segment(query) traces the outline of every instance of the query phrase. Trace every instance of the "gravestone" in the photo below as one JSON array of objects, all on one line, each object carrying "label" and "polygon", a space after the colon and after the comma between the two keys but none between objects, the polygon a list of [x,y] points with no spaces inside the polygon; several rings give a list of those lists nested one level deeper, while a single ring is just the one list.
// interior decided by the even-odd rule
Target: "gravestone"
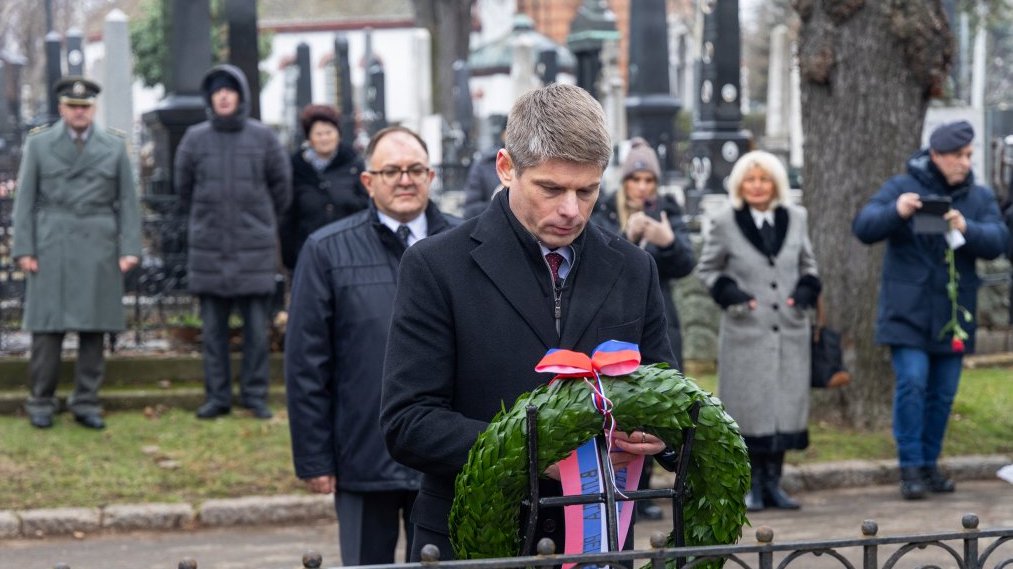
[{"label": "gravestone", "polygon": [[303,108],[313,102],[311,74],[310,47],[305,42],[301,42],[297,45],[295,62],[297,71],[295,94],[295,104],[292,136],[293,146],[298,147],[305,139],[299,118]]},{"label": "gravestone", "polygon": [[771,29],[768,75],[766,122],[764,145],[766,150],[780,157],[787,164],[789,148],[789,115],[791,108],[790,94],[791,84],[790,70],[791,66],[791,57],[787,26],[780,24]]},{"label": "gravestone", "polygon": [[555,49],[542,49],[538,55],[536,68],[543,85],[548,85],[556,82],[559,70],[558,59],[558,55]]},{"label": "gravestone", "polygon": [[741,46],[738,0],[702,0],[701,7],[704,17],[704,29],[702,41],[700,75],[696,106],[698,110],[694,123],[694,131],[690,137],[692,158],[690,176],[694,181],[694,187],[687,196],[688,211],[696,214],[702,193],[725,193],[724,183],[736,160],[750,148],[750,132],[742,130],[740,78]]},{"label": "gravestone", "polygon": [[355,138],[355,114],[353,102],[353,86],[351,80],[351,72],[349,63],[348,40],[344,34],[336,34],[334,41],[334,54],[336,98],[336,106],[340,112],[340,123],[339,127],[341,136],[351,143]]},{"label": "gravestone", "polygon": [[603,63],[602,50],[607,42],[618,42],[620,35],[617,29],[614,15],[603,0],[584,0],[571,23],[570,32],[567,37],[567,46],[576,58],[576,75],[577,85],[589,92],[598,100],[602,100],[607,94],[602,87],[601,80]]},{"label": "gravestone", "polygon": [[59,34],[54,31],[46,33],[45,40],[46,70],[47,116],[40,121],[35,122],[39,124],[48,124],[54,122],[59,119],[58,106],[58,101],[55,92],[55,85],[62,75],[61,64],[61,39]]},{"label": "gravestone", "polygon": [[526,34],[519,34],[513,39],[512,52],[512,60],[510,72],[513,98],[515,100],[527,92],[539,88],[540,84],[535,68],[535,46],[533,38]]},{"label": "gravestone", "polygon": [[133,76],[128,21],[126,16],[120,9],[112,9],[104,19],[103,36],[105,47],[102,106],[105,126],[128,134],[128,141],[133,130],[133,92],[132,88]]},{"label": "gravestone", "polygon": [[82,32],[76,28],[72,28],[67,32],[66,39],[66,52],[67,74],[70,75],[84,76],[85,73]]},{"label": "gravestone", "polygon": [[167,95],[154,110],[145,113],[142,117],[144,123],[150,130],[153,147],[153,168],[151,177],[142,184],[142,191],[151,196],[164,196],[173,195],[172,172],[176,149],[184,133],[189,126],[205,120],[205,103],[201,91],[201,83],[204,75],[211,66],[211,53],[210,34],[211,26],[209,0],[163,0],[163,8],[166,12],[169,47],[165,73],[165,86]]},{"label": "gravestone", "polygon": [[378,131],[386,127],[385,92],[385,75],[382,61],[372,52],[372,32],[366,32],[366,82],[364,120],[366,124],[366,130],[370,137]]},{"label": "gravestone", "polygon": [[228,31],[229,63],[239,68],[246,77],[251,96],[249,103],[249,117],[260,120],[260,79],[259,62],[260,58],[258,36],[257,21],[256,0],[227,0],[225,8]]},{"label": "gravestone", "polygon": [[675,146],[675,118],[681,107],[681,103],[671,92],[669,77],[666,4],[665,0],[638,0],[630,4],[629,61],[628,69],[629,87],[626,102],[628,133],[630,137],[641,136],[656,150],[663,172],[669,172],[677,169]]},{"label": "gravestone", "polygon": [[425,28],[417,28],[412,31],[412,54],[416,62],[412,67],[414,73],[416,112],[420,126],[423,119],[433,113],[431,49],[431,37],[429,31]]}]

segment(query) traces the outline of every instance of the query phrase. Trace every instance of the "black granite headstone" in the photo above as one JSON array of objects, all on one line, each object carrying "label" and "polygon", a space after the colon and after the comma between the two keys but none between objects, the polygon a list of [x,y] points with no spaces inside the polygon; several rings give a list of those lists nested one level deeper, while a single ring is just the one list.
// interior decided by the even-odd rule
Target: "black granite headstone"
[{"label": "black granite headstone", "polygon": [[45,39],[46,69],[47,101],[47,118],[41,123],[48,124],[55,121],[59,118],[58,107],[58,99],[55,93],[55,85],[62,75],[61,64],[61,38],[58,33],[51,31],[46,34]]},{"label": "black granite headstone", "polygon": [[295,93],[295,106],[293,136],[293,144],[297,147],[305,138],[300,124],[299,117],[303,108],[312,103],[313,99],[312,90],[310,48],[308,44],[301,42],[297,45],[295,62],[297,73]]},{"label": "black granite headstone", "polygon": [[258,37],[256,0],[227,0],[225,9],[228,26],[229,63],[239,68],[246,77],[251,95],[250,108],[250,117],[260,119],[260,83],[259,62],[260,58]]},{"label": "black granite headstone", "polygon": [[742,129],[740,78],[741,46],[738,0],[704,0],[701,6],[704,16],[704,28],[697,100],[697,115],[694,122],[694,131],[691,136],[692,170],[690,174],[694,180],[697,197],[700,192],[712,193],[725,191],[724,182],[737,159],[750,148],[751,134]]},{"label": "black granite headstone", "polygon": [[352,87],[348,51],[348,41],[344,34],[338,34],[334,41],[334,61],[336,77],[336,106],[340,112],[340,135],[350,142],[355,139],[355,115],[353,103],[353,85]]},{"label": "black granite headstone", "polygon": [[77,29],[72,29],[67,32],[66,39],[66,51],[67,73],[69,75],[83,76],[85,72],[85,64],[83,50],[83,39],[81,31]]},{"label": "black granite headstone", "polygon": [[629,63],[628,67],[629,85],[626,103],[628,133],[630,137],[641,136],[657,151],[663,172],[677,169],[675,146],[675,118],[681,108],[681,101],[670,92],[666,5],[665,0],[637,0],[630,5]]},{"label": "black granite headstone", "polygon": [[616,41],[621,37],[616,27],[615,17],[602,0],[584,0],[571,24],[570,32],[567,38],[567,45],[576,58],[576,77],[577,85],[592,94],[596,99],[601,100],[603,93],[599,93],[598,84],[602,68],[601,57],[602,48],[605,41]]}]

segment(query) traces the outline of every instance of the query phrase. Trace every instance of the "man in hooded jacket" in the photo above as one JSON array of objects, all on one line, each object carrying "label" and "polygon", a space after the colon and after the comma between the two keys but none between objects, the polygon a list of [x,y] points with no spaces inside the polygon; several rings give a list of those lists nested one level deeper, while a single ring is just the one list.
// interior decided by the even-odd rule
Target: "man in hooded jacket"
[{"label": "man in hooded jacket", "polygon": [[231,65],[218,65],[209,70],[202,82],[208,120],[190,127],[179,144],[174,165],[174,182],[184,211],[188,212],[188,287],[200,300],[206,400],[197,411],[198,418],[209,419],[230,413],[232,400],[228,348],[228,320],[233,309],[238,309],[243,321],[243,357],[240,378],[240,402],[259,419],[273,416],[267,405],[268,385],[268,324],[278,262],[278,222],[291,201],[291,172],[288,158],[272,130],[249,116],[250,89],[241,70]]}]

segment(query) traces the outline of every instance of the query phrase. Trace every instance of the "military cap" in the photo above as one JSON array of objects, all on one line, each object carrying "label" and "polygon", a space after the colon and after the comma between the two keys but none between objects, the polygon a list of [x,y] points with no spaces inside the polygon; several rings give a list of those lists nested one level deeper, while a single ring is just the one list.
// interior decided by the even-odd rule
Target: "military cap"
[{"label": "military cap", "polygon": [[930,148],[936,152],[944,154],[954,152],[970,144],[974,137],[974,131],[972,126],[967,120],[961,120],[944,124],[935,129],[931,135],[929,141]]},{"label": "military cap", "polygon": [[95,98],[101,90],[101,87],[95,82],[80,76],[65,76],[55,84],[54,89],[60,102],[73,105],[92,105]]}]

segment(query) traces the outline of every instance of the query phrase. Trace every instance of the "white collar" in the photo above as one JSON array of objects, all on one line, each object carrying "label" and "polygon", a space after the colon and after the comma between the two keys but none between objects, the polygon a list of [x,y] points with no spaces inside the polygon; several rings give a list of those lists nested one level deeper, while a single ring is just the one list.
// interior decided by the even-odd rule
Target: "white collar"
[{"label": "white collar", "polygon": [[410,233],[408,240],[408,245],[410,246],[422,239],[428,236],[428,222],[425,214],[425,210],[415,218],[405,223],[403,223],[389,216],[378,210],[377,213],[380,221],[394,233],[396,234],[398,227],[402,225],[408,226]]},{"label": "white collar", "polygon": [[775,225],[774,208],[769,208],[765,211],[758,211],[749,206],[749,210],[753,220],[757,228],[762,227],[764,221],[767,221],[772,227]]}]

